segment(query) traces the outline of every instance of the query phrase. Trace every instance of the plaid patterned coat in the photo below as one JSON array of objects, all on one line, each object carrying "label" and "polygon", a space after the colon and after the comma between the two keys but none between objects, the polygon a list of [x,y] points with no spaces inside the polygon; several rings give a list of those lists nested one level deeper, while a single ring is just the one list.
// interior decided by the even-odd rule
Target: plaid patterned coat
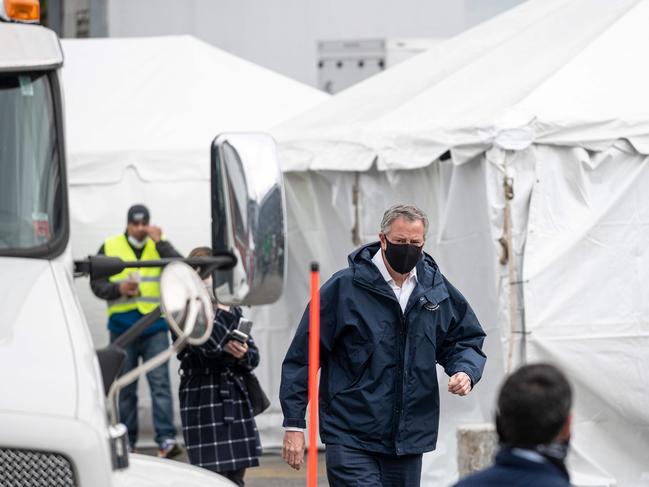
[{"label": "plaid patterned coat", "polygon": [[249,350],[242,359],[237,359],[223,350],[231,330],[235,328],[241,315],[240,309],[234,307],[231,313],[217,309],[212,333],[207,342],[199,346],[189,346],[179,354],[181,378],[179,392],[182,428],[189,459],[192,464],[217,472],[225,472],[259,465],[261,450],[260,440],[242,374],[254,369],[259,364],[259,352],[251,337],[248,342]]}]

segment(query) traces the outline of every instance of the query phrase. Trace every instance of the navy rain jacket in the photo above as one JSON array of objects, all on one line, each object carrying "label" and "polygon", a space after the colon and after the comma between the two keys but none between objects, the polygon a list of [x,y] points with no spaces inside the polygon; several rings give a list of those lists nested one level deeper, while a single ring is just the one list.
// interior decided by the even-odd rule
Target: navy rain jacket
[{"label": "navy rain jacket", "polygon": [[[338,444],[373,452],[402,455],[423,453],[435,449],[438,429],[439,401],[436,362],[443,366],[449,376],[459,372],[467,372],[474,386],[481,377],[486,358],[481,349],[485,334],[467,301],[442,275],[432,257],[424,253],[416,266],[418,282],[403,313],[394,293],[371,260],[381,246],[378,242],[361,247],[349,256],[349,267],[334,274],[321,288],[321,369],[319,405],[320,435],[324,444]],[[305,415],[307,405],[309,312],[307,307],[283,363],[280,395],[285,427],[306,428]]]},{"label": "navy rain jacket", "polygon": [[548,461],[540,463],[529,460],[516,455],[506,448],[498,453],[495,460],[495,465],[461,480],[453,487],[499,487],[503,486],[514,487],[570,487],[570,482],[567,473]]}]

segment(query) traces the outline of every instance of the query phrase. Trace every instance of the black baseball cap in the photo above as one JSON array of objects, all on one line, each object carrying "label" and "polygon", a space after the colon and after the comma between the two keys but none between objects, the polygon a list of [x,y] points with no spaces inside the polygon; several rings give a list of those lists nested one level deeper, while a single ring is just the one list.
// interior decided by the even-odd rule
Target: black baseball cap
[{"label": "black baseball cap", "polygon": [[142,222],[147,225],[150,219],[150,215],[149,211],[147,207],[141,204],[135,204],[129,208],[127,216],[127,223],[137,223]]}]

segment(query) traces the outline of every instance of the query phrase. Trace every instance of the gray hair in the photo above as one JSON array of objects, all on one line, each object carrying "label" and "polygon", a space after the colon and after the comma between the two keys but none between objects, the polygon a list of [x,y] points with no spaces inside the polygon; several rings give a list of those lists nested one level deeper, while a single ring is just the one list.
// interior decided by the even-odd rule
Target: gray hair
[{"label": "gray hair", "polygon": [[428,218],[422,210],[413,205],[398,204],[391,207],[384,213],[381,223],[381,232],[387,235],[389,233],[392,222],[398,218],[403,218],[411,222],[419,220],[422,221],[424,228],[424,237],[427,235],[429,223]]}]

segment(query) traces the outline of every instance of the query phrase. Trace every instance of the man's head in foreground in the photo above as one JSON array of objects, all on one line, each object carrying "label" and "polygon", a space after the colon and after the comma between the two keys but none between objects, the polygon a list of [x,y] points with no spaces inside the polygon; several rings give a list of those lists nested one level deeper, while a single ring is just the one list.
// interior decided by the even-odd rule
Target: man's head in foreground
[{"label": "man's head in foreground", "polygon": [[497,408],[496,426],[501,446],[534,449],[555,443],[567,445],[570,439],[571,425],[572,390],[564,374],[554,366],[547,364],[524,365],[507,378],[500,391]]}]

